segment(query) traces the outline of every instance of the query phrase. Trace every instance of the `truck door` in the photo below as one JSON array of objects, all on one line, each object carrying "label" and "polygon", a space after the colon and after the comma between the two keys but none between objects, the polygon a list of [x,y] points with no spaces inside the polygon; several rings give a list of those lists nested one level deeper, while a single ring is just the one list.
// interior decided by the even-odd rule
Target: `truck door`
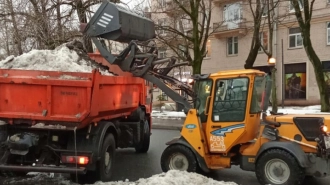
[{"label": "truck door", "polygon": [[209,103],[209,107],[208,114],[206,129],[206,136],[208,140],[208,144],[210,152],[215,153],[227,153],[236,143],[238,139],[242,136],[245,131],[245,125],[247,109],[247,104],[249,85],[249,78],[245,77],[239,77],[237,78],[233,78],[219,79],[215,80],[214,85],[214,89],[212,95],[211,94],[212,99]]}]

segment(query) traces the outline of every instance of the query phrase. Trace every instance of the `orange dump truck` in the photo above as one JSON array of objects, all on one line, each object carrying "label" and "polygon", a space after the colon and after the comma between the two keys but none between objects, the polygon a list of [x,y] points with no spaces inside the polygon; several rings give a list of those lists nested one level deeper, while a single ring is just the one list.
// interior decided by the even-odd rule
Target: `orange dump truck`
[{"label": "orange dump truck", "polygon": [[[5,69],[0,69],[0,140],[2,144],[0,150],[0,171],[13,175],[23,175],[29,172],[44,172],[71,173],[73,180],[86,178],[105,181],[110,181],[115,149],[120,148],[134,147],[137,153],[148,152],[150,139],[152,95],[150,89],[151,85],[141,78],[135,77],[113,66],[114,73],[121,73],[117,76],[109,76],[101,75],[97,69],[90,73],[21,70]],[[91,58],[102,63],[104,59],[98,54],[90,54]],[[63,79],[63,76],[71,76],[67,79]]]}]

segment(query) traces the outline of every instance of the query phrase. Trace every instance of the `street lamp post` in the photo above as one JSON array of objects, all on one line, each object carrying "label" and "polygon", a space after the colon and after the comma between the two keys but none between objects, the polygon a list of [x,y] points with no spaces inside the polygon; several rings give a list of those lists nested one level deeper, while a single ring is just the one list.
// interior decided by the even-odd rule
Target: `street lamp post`
[{"label": "street lamp post", "polygon": [[274,58],[269,58],[268,60],[268,64],[270,68],[271,74],[271,78],[273,83],[272,84],[272,91],[271,95],[272,99],[272,112],[277,113],[278,107],[277,109],[277,104],[276,87],[276,78],[275,74],[276,70],[276,59]]}]

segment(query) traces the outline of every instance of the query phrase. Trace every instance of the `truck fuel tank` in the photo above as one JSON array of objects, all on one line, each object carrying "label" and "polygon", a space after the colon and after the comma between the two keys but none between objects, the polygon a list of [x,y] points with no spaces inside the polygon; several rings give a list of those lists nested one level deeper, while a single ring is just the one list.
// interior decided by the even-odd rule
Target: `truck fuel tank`
[{"label": "truck fuel tank", "polygon": [[87,25],[84,31],[87,36],[92,37],[100,37],[106,39],[120,42],[124,43],[128,43],[133,40],[146,41],[155,38],[155,27],[153,21],[147,18],[132,12],[119,5],[117,5],[108,1],[103,1],[103,2],[93,16]]}]

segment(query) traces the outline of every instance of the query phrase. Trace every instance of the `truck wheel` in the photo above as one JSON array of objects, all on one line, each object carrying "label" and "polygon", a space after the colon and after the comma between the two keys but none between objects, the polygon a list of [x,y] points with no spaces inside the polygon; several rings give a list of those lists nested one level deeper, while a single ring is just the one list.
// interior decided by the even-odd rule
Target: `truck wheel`
[{"label": "truck wheel", "polygon": [[161,167],[164,173],[170,170],[176,170],[192,172],[197,172],[198,170],[198,166],[196,158],[193,152],[187,147],[183,145],[178,144],[172,145],[171,145],[166,148],[163,153],[161,157]]},{"label": "truck wheel", "polygon": [[289,153],[283,150],[279,149],[272,149],[267,151],[263,155],[258,158],[256,165],[256,175],[259,182],[263,185],[267,184],[280,185],[302,185],[305,175],[304,169],[300,166],[295,158]]},{"label": "truck wheel", "polygon": [[112,173],[113,169],[113,164],[115,153],[115,140],[113,134],[112,135],[111,133],[107,135],[104,140],[101,152],[101,157],[99,163],[99,168],[97,173],[100,175],[100,180],[104,182],[107,182],[111,180]]},{"label": "truck wheel", "polygon": [[145,153],[149,150],[150,142],[150,129],[149,124],[147,120],[145,120],[143,126],[143,128],[141,130],[141,139],[140,141],[135,148],[136,152],[139,153]]}]

